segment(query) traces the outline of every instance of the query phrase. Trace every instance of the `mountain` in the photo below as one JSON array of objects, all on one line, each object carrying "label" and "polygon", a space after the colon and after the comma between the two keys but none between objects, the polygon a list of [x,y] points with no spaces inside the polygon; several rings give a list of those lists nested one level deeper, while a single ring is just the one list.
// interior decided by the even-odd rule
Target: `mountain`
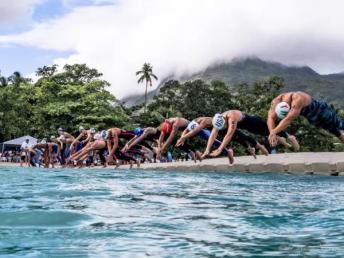
[{"label": "mountain", "polygon": [[[283,78],[286,86],[283,91],[290,91],[299,90],[308,92],[315,98],[320,98],[330,102],[339,107],[344,108],[344,102],[342,101],[344,98],[344,73],[321,75],[316,72],[308,66],[296,67],[298,66],[289,66],[275,62],[265,61],[258,58],[246,58],[244,59],[235,59],[228,63],[221,63],[213,65],[198,73],[180,78],[175,78],[171,76],[167,78],[154,90],[150,92],[148,99],[151,99],[159,93],[159,89],[163,86],[165,82],[171,79],[177,79],[181,81],[200,79],[207,81],[218,80],[224,81],[227,85],[237,85],[243,83],[251,84],[257,81],[266,79],[271,76],[278,76]],[[142,103],[144,100],[144,96],[140,95],[135,95],[122,100],[129,106]]]}]

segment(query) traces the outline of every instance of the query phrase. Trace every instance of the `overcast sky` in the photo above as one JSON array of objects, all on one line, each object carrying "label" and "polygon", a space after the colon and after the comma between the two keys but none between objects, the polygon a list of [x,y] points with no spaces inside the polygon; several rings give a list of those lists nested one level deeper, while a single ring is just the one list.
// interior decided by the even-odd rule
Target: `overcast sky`
[{"label": "overcast sky", "polygon": [[144,87],[139,87],[136,82],[135,72],[140,69],[144,61],[153,64],[154,73],[161,79],[173,73],[179,75],[198,71],[215,62],[229,61],[235,57],[254,56],[269,60],[295,65],[308,65],[320,73],[344,72],[344,1],[338,0],[173,0],[16,0],[7,1],[0,0],[0,69],[5,76],[18,69],[24,74],[33,74],[37,67],[56,63],[60,65],[67,63],[85,63],[100,70],[111,84],[111,91],[119,98],[127,95],[144,91]]}]

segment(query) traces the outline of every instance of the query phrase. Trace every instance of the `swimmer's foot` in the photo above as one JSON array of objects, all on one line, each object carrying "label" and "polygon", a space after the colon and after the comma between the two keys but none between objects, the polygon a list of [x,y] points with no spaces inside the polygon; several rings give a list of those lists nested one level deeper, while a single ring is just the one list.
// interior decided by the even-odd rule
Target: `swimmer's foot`
[{"label": "swimmer's foot", "polygon": [[196,151],[195,154],[196,154],[196,158],[201,162],[203,160],[202,157],[202,153],[200,151]]},{"label": "swimmer's foot", "polygon": [[283,146],[287,148],[291,148],[293,146],[287,142],[286,138],[282,137],[278,137],[278,142],[283,145]]},{"label": "swimmer's foot", "polygon": [[253,147],[248,147],[248,151],[256,160],[257,156],[256,158],[255,148]]},{"label": "swimmer's foot", "polygon": [[229,163],[232,164],[234,163],[234,153],[232,149],[228,149],[228,154],[227,155],[229,156],[227,156],[229,160]]},{"label": "swimmer's foot", "polygon": [[196,155],[192,150],[190,153],[193,161],[196,163],[197,163]]},{"label": "swimmer's foot", "polygon": [[269,152],[264,145],[257,143],[256,147],[259,149],[262,154],[268,156],[269,154]]},{"label": "swimmer's foot", "polygon": [[290,135],[292,136],[289,136],[287,140],[290,142],[292,149],[296,152],[298,152],[300,150],[300,146],[296,138],[297,137]]}]

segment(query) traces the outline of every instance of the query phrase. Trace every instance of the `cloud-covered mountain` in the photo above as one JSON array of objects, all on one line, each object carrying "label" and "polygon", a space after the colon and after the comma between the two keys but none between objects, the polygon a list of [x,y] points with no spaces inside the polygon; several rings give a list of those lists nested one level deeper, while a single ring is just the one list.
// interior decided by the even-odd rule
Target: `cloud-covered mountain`
[{"label": "cloud-covered mountain", "polygon": [[[244,59],[235,59],[228,63],[221,63],[207,67],[204,71],[191,75],[178,78],[172,76],[164,79],[164,81],[171,79],[178,79],[182,81],[198,79],[202,79],[206,81],[219,80],[223,81],[229,85],[237,85],[241,83],[247,83],[251,84],[259,80],[264,80],[271,76],[281,76],[285,81],[285,91],[299,90],[309,92],[313,97],[325,99],[339,107],[344,107],[344,104],[342,100],[344,97],[344,73],[331,74],[327,75],[320,75],[308,66],[296,67],[298,66],[289,66],[274,62],[264,61],[258,58],[248,58]],[[143,95],[134,95],[122,100],[129,106],[141,103],[145,100]],[[149,93],[149,100],[158,93],[160,88],[164,86],[162,82],[157,89]]]}]

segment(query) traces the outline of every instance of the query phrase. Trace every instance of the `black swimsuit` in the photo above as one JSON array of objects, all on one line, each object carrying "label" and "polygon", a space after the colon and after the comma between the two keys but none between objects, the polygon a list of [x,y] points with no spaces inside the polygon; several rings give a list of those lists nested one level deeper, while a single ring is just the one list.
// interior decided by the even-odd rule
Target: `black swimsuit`
[{"label": "black swimsuit", "polygon": [[[243,118],[238,122],[237,127],[237,128],[246,130],[254,134],[260,135],[263,136],[269,136],[270,132],[268,128],[267,124],[265,120],[258,116],[253,116],[245,114],[243,114]],[[277,135],[281,137],[287,138],[288,136],[289,135],[285,132],[283,131],[277,134]]]}]

